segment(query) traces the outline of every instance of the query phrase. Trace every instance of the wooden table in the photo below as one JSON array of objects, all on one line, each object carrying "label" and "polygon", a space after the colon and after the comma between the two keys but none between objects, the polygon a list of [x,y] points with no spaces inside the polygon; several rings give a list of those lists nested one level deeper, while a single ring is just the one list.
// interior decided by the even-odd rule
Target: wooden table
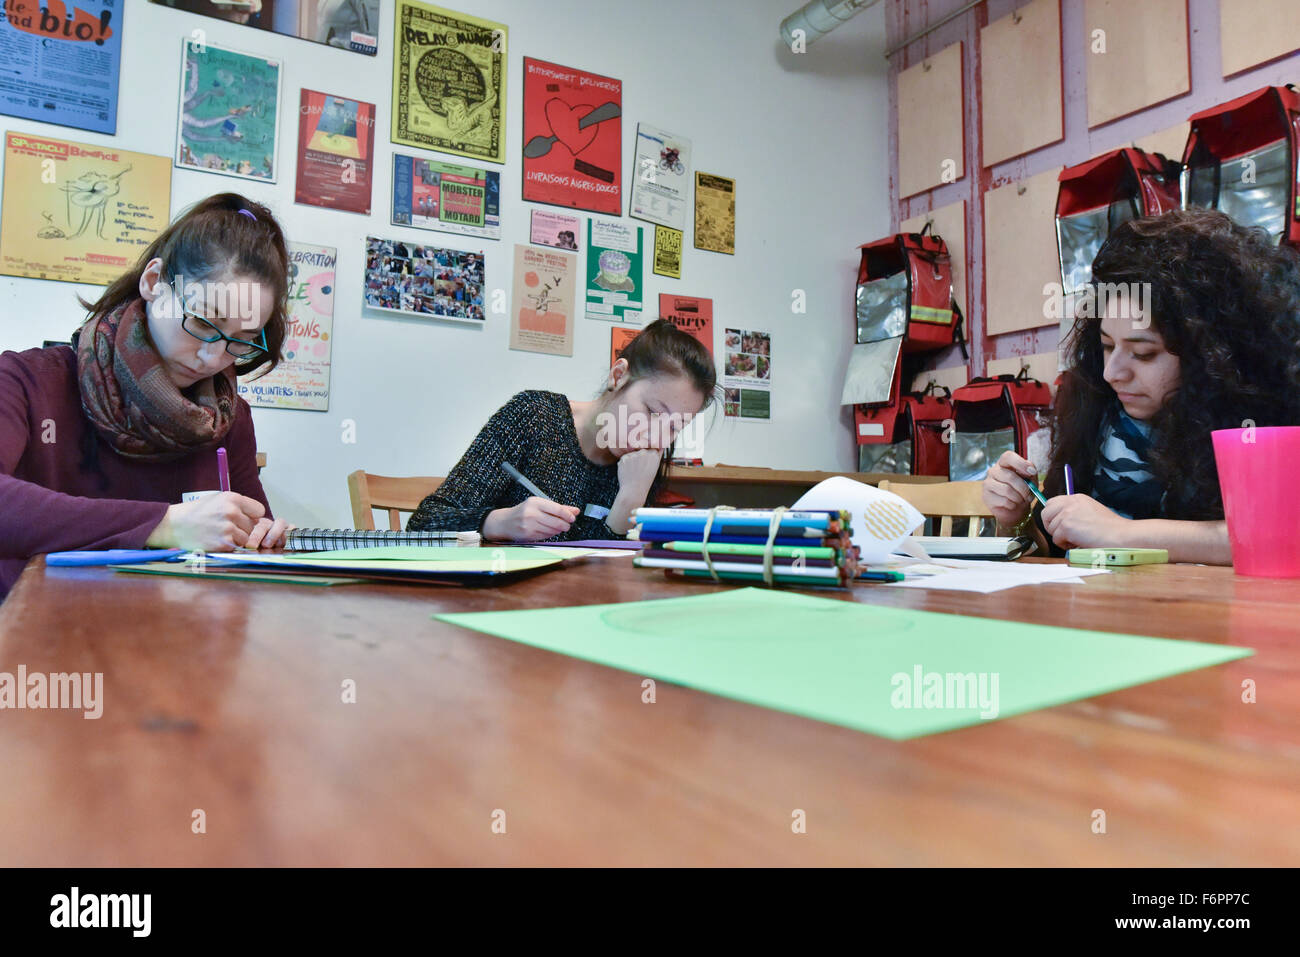
[{"label": "wooden table", "polygon": [[895,482],[938,483],[947,481],[945,477],[902,475],[904,474],[792,470],[722,465],[709,466],[672,466],[670,488],[693,497],[697,507],[712,507],[720,504],[741,507],[773,507],[779,505],[791,505],[799,496],[818,483],[834,476],[843,476],[875,486],[883,479]]},{"label": "wooden table", "polygon": [[[78,711],[0,710],[0,863],[9,865],[860,864],[929,865],[1296,865],[1300,849],[1300,582],[1243,579],[1220,567],[1145,566],[1068,585],[1035,586],[989,595],[859,586],[841,599],[1250,646],[1257,656],[1068,705],[906,742],[896,742],[658,682],[656,704],[642,704],[641,677],[432,621],[433,613],[627,601],[704,593],[715,587],[675,584],[622,558],[604,558],[488,590],[374,584],[328,588],[173,579],[31,564],[0,612],[0,672],[103,671],[105,713],[89,721]],[[1258,704],[1242,703],[1243,680],[1256,681]],[[791,833],[793,810],[806,813],[807,833]],[[344,680],[356,681],[356,704],[341,703]],[[1106,812],[1106,834],[1091,831],[1094,808]],[[190,832],[195,808],[206,814],[206,834]],[[506,834],[491,830],[496,811],[505,811]]]}]

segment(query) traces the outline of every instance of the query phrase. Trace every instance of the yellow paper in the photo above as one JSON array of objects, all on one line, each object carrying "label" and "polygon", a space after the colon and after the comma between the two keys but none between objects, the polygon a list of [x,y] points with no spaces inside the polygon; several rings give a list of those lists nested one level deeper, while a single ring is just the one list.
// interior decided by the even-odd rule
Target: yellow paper
[{"label": "yellow paper", "polygon": [[392,138],[397,143],[504,163],[505,136],[504,132],[508,27],[499,23],[409,0],[396,0]]},{"label": "yellow paper", "polygon": [[656,224],[654,232],[654,247],[653,270],[654,274],[672,278],[681,279],[681,263],[683,236],[682,231]]},{"label": "yellow paper", "polygon": [[735,180],[705,173],[697,172],[695,198],[695,248],[735,255]]},{"label": "yellow paper", "polygon": [[110,284],[135,263],[142,252],[167,225],[170,217],[171,158],[127,151],[114,146],[93,146],[33,134],[10,132],[6,134],[2,215],[0,219],[0,274],[101,285]]}]

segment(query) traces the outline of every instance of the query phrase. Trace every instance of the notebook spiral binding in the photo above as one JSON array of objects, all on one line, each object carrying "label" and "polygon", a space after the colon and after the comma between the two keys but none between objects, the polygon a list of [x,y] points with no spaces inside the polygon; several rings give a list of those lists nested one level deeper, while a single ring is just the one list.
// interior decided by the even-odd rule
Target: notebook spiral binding
[{"label": "notebook spiral binding", "polygon": [[481,536],[479,532],[432,531],[355,530],[306,528],[302,529],[291,529],[286,532],[285,549],[299,551],[323,551],[352,548],[378,547],[393,545],[422,545],[452,547],[475,547],[481,545]]}]

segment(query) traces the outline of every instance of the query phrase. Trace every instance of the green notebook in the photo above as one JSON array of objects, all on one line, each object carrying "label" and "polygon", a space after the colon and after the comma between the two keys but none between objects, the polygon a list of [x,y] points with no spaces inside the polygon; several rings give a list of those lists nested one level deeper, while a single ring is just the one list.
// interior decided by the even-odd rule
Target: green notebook
[{"label": "green notebook", "polygon": [[441,620],[530,645],[747,702],[899,740],[964,727],[1074,701],[1252,655],[1254,651],[1239,647],[1063,628],[855,603],[758,588],[739,588],[728,592],[652,601],[547,609],[437,615]]},{"label": "green notebook", "polygon": [[238,566],[218,567],[210,564],[201,569],[189,563],[161,561],[145,563],[107,566],[118,572],[162,575],[213,580],[249,581],[278,584],[292,584],[316,586],[328,586],[364,583],[364,579],[303,574],[299,575],[277,572],[260,572],[244,569]]}]

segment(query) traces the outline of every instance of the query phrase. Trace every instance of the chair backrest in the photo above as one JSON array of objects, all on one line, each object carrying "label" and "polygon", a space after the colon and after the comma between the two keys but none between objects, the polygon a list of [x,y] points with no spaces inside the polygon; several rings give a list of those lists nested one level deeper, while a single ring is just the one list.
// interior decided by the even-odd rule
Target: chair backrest
[{"label": "chair backrest", "polygon": [[993,515],[982,499],[982,481],[964,481],[928,484],[919,484],[881,480],[878,487],[898,495],[907,501],[928,518],[935,517],[940,519],[939,535],[951,536],[953,517],[964,517],[972,519],[969,523],[968,537],[978,537],[981,524],[977,519]]},{"label": "chair backrest", "polygon": [[387,509],[389,517],[389,529],[396,531],[402,530],[401,512],[414,512],[423,499],[437,489],[445,481],[443,477],[418,476],[414,477],[389,477],[358,470],[348,475],[348,486],[355,529],[361,530],[375,530],[373,508]]}]

